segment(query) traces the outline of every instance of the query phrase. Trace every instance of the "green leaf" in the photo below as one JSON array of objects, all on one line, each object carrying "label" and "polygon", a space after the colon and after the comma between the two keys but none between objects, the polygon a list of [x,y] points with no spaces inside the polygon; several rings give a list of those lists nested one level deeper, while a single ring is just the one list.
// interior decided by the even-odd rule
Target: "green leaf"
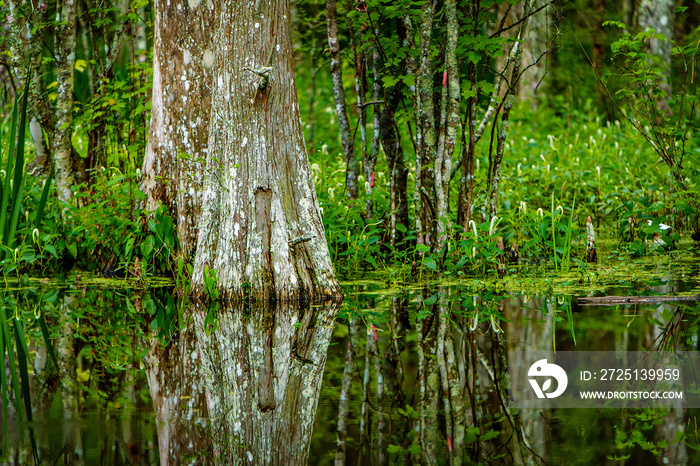
[{"label": "green leaf", "polygon": [[437,272],[437,265],[435,259],[431,256],[427,256],[423,261],[423,265],[428,268],[435,272]]},{"label": "green leaf", "polygon": [[427,299],[423,301],[423,304],[426,306],[431,306],[436,303],[438,298],[438,294],[436,293],[434,293]]},{"label": "green leaf", "polygon": [[78,256],[77,251],[77,245],[72,243],[68,243],[66,244],[66,248],[75,260]]}]

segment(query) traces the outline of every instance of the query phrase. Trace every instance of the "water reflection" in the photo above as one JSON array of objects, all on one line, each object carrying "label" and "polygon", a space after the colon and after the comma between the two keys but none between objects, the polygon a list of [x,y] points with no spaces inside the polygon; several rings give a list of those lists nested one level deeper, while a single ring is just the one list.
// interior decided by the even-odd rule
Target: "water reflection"
[{"label": "water reflection", "polygon": [[[511,409],[507,398],[510,385],[527,376],[527,365],[507,355],[528,350],[587,351],[594,350],[624,351],[658,349],[697,351],[700,308],[698,302],[577,307],[575,296],[523,295],[487,291],[477,294],[458,286],[429,287],[393,294],[364,285],[346,287],[346,301],[340,311],[337,306],[220,306],[213,308],[178,302],[167,289],[138,293],[116,289],[73,289],[14,292],[3,295],[7,333],[2,328],[4,355],[13,354],[18,383],[15,387],[9,374],[5,379],[8,428],[4,430],[2,460],[31,465],[34,449],[41,464],[229,464],[234,462],[277,464],[594,464],[697,464],[698,444],[694,431],[696,413],[680,404],[668,410],[596,409]],[[17,328],[26,336],[33,419],[24,416],[18,341],[9,338]],[[673,292],[675,286],[663,281],[611,293],[646,294]],[[46,351],[42,327],[46,326],[56,354]],[[74,395],[78,414],[70,414],[66,407]]]},{"label": "water reflection", "polygon": [[[529,366],[507,356],[509,351],[542,350],[574,351],[671,349],[697,351],[698,303],[667,303],[663,305],[630,305],[589,308],[577,306],[575,296],[534,296],[488,293],[476,297],[457,287],[425,288],[415,293],[390,297],[364,286],[345,307],[337,326],[335,345],[330,353],[310,459],[310,464],[575,464],[695,464],[698,460],[694,435],[684,437],[686,425],[694,425],[696,411],[684,409],[682,403],[669,410],[613,409],[573,409],[519,410],[509,407],[507,390],[511,383],[507,368],[515,367],[513,378],[526,378]],[[336,447],[327,426],[337,426]],[[656,291],[651,287],[643,290],[650,294]]]}]

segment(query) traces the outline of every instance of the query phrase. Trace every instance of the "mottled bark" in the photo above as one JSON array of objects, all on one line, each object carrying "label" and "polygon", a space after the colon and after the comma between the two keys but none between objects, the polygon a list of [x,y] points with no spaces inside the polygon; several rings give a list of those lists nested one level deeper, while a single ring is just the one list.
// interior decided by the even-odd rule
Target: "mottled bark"
[{"label": "mottled bark", "polygon": [[390,173],[390,204],[391,208],[390,221],[390,243],[393,248],[406,236],[396,227],[401,224],[406,232],[409,226],[408,211],[408,201],[407,178],[408,172],[405,165],[404,156],[397,124],[394,116],[401,97],[399,88],[393,87],[386,90],[385,101],[379,112],[379,120],[376,127],[379,131],[381,140]]},{"label": "mottled bark", "polygon": [[447,236],[450,229],[449,220],[450,198],[450,184],[452,172],[452,165],[460,123],[460,71],[457,59],[457,50],[459,26],[456,0],[445,1],[446,37],[445,67],[442,84],[442,95],[440,130],[435,163],[435,196],[437,203],[437,249],[441,250],[446,247]]},{"label": "mottled bark", "polygon": [[144,359],[151,397],[156,415],[158,434],[158,443],[161,465],[206,464],[213,461],[212,455],[213,451],[207,404],[205,382],[200,351],[194,328],[188,328],[175,335],[165,348],[156,335],[151,335],[147,343],[148,352]]},{"label": "mottled bark", "polygon": [[433,86],[433,67],[431,59],[432,30],[435,13],[435,3],[431,0],[425,0],[421,17],[419,66],[416,77],[416,87],[417,92],[415,105],[416,119],[416,184],[414,197],[415,209],[415,218],[418,243],[431,247],[435,243],[436,221],[435,172],[434,168],[437,140],[435,121]]},{"label": "mottled bark", "polygon": [[648,42],[649,52],[660,60],[655,66],[661,66],[664,71],[660,74],[665,77],[659,84],[659,88],[665,92],[667,97],[664,99],[657,99],[658,103],[658,110],[667,113],[669,109],[667,100],[671,98],[672,94],[671,84],[668,78],[671,74],[671,61],[674,33],[673,35],[674,15],[676,2],[669,0],[641,0],[637,6],[635,13],[637,27],[643,31],[647,31],[652,29],[658,33],[662,34],[669,40],[663,40],[653,39]]},{"label": "mottled bark", "polygon": [[[518,100],[528,103],[534,111],[538,106],[538,96],[544,99],[546,95],[541,87],[546,73],[546,56],[549,50],[549,17],[551,0],[532,0],[531,10],[543,9],[529,18],[529,27],[525,47],[523,47],[523,55],[521,67],[524,71],[520,80],[520,90],[518,94]],[[524,3],[520,3],[523,8]]]},{"label": "mottled bark", "polygon": [[284,305],[266,305],[249,308],[229,308],[219,312],[215,331],[210,331],[205,322],[208,310],[201,307],[192,308],[206,383],[215,464],[278,464],[301,465],[306,463],[327,354],[338,306],[295,308]]},{"label": "mottled bark", "polygon": [[330,62],[330,68],[333,84],[333,89],[341,141],[344,153],[346,165],[346,197],[350,199],[356,199],[358,195],[358,164],[354,149],[353,133],[350,127],[347,111],[343,85],[337,22],[337,0],[327,0],[326,8]]},{"label": "mottled bark", "polygon": [[[380,80],[380,72],[379,51],[375,48],[372,53],[373,87],[373,102],[375,102],[373,110],[373,134],[371,148],[366,157],[363,164],[367,194],[371,195],[375,187],[375,167],[378,157],[379,152],[380,130],[380,124],[379,120],[380,116],[379,104],[382,87]],[[367,219],[373,218],[373,207],[372,202],[368,200],[366,206]]]},{"label": "mottled bark", "polygon": [[[51,143],[55,130],[55,122],[53,110],[50,105],[46,83],[42,68],[44,40],[40,32],[36,31],[29,39],[29,51],[31,70],[33,74],[32,83],[30,87],[29,100],[30,105],[29,128],[35,150],[36,157],[32,164],[34,166],[40,166],[44,172],[49,170],[50,163]],[[45,24],[48,20],[46,8],[41,8],[37,5],[34,10],[34,21],[36,25]]]},{"label": "mottled bark", "polygon": [[332,266],[304,143],[295,83],[288,2],[280,0],[272,3],[262,2],[254,8],[240,9],[233,1],[223,5],[215,26],[212,107],[203,197],[196,258],[194,263],[193,282],[196,290],[202,291],[207,270],[216,270],[218,287],[226,295],[240,296],[243,289],[248,297],[263,299],[282,299],[339,297],[340,291]]},{"label": "mottled bark", "polygon": [[71,188],[75,182],[75,177],[73,172],[72,119],[74,73],[76,42],[76,11],[75,0],[66,0],[61,3],[57,19],[60,23],[57,29],[55,38],[57,61],[56,65],[57,77],[56,122],[54,161],[55,176],[54,180],[59,200],[67,202],[72,198]]},{"label": "mottled bark", "polygon": [[[28,109],[29,131],[35,147],[36,158],[27,166],[31,173],[39,166],[45,168],[48,164],[48,153],[43,134],[38,108],[48,107],[48,99],[38,100],[36,96],[45,90],[40,69],[41,57],[40,34],[32,34],[31,30],[33,24],[46,21],[46,9],[40,10],[36,9],[32,16],[34,20],[32,22],[27,16],[27,10],[32,6],[27,3],[8,2],[10,14],[7,19],[8,36],[6,40],[9,46],[9,64],[18,82],[25,82],[27,73],[33,74],[29,90],[29,104]],[[12,81],[13,77],[9,75],[8,80]]]},{"label": "mottled bark", "polygon": [[513,66],[510,75],[509,86],[506,92],[503,103],[503,111],[497,133],[497,137],[496,152],[490,165],[489,170],[490,175],[489,182],[489,193],[486,200],[487,206],[487,210],[491,216],[495,216],[498,210],[498,195],[500,187],[502,162],[505,149],[505,141],[508,134],[510,112],[514,103],[515,97],[518,91],[519,81],[521,74],[521,68],[523,44],[522,42],[527,32],[530,13],[530,2],[529,0],[524,3],[523,21],[520,24],[516,41],[510,54],[513,56]]},{"label": "mottled bark", "polygon": [[350,20],[348,30],[348,34],[350,38],[353,55],[353,59],[355,66],[355,72],[354,76],[356,104],[358,117],[357,124],[360,135],[360,147],[365,183],[365,193],[369,194],[368,184],[370,180],[370,175],[368,175],[368,152],[367,129],[367,110],[365,105],[367,86],[366,72],[367,58],[361,46],[358,42],[360,40],[355,34],[354,28]]},{"label": "mottled bark", "polygon": [[153,64],[153,90],[151,119],[148,143],[144,160],[142,188],[148,195],[146,207],[153,211],[158,204],[165,204],[176,220],[178,237],[182,254],[189,259],[194,256],[197,240],[197,220],[201,212],[202,193],[205,159],[210,155],[208,142],[211,105],[212,69],[214,62],[213,26],[216,22],[217,13],[213,5],[205,2],[178,0],[169,1],[157,0],[154,5],[155,17]]}]

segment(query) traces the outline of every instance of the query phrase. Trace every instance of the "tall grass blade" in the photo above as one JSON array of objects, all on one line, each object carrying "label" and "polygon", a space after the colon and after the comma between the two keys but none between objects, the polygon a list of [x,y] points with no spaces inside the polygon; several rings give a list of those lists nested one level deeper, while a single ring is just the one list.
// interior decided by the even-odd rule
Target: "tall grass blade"
[{"label": "tall grass blade", "polygon": [[555,267],[555,271],[558,271],[558,263],[556,245],[556,225],[554,211],[555,213],[554,206],[554,191],[552,191],[551,200],[551,224],[552,238],[553,256]]},{"label": "tall grass blade", "polygon": [[17,99],[14,104],[11,123],[6,166],[5,169],[5,173],[4,184],[2,190],[2,198],[0,208],[0,228],[2,228],[2,242],[6,243],[9,228],[6,219],[9,208],[9,197],[11,189],[11,175],[13,166],[15,149],[15,142],[16,136],[19,99]]},{"label": "tall grass blade", "polygon": [[30,389],[27,359],[29,353],[24,334],[24,330],[22,322],[20,319],[15,319],[14,329],[17,358],[21,386],[27,420],[32,423],[31,393]]},{"label": "tall grass blade", "polygon": [[49,193],[51,184],[53,180],[54,170],[53,165],[46,180],[44,186],[38,207],[34,225],[37,230],[40,226],[43,215],[48,198]]},{"label": "tall grass blade", "polygon": [[[14,168],[12,202],[11,206],[12,210],[11,221],[9,228],[8,235],[5,239],[4,243],[10,248],[13,246],[15,233],[19,219],[24,183],[24,177],[25,173],[24,166],[24,152],[28,96],[31,73],[28,73],[27,80],[22,98],[22,103],[16,148],[16,155]],[[9,170],[6,175],[9,176]]]},{"label": "tall grass blade", "polygon": [[45,344],[50,357],[54,364],[57,369],[58,367],[57,359],[55,355],[49,332],[45,319],[44,311],[42,311],[38,320],[39,320],[40,327]]},{"label": "tall grass blade", "polygon": [[567,233],[565,241],[565,257],[563,258],[563,262],[562,269],[568,272],[570,265],[571,250],[572,246],[571,242],[572,234],[572,229],[574,212],[575,208],[576,194],[574,193],[573,201],[571,209],[570,216],[567,229]]},{"label": "tall grass blade", "polygon": [[21,320],[15,318],[14,330],[21,386],[27,420],[30,424],[29,429],[30,442],[33,455],[35,460],[35,464],[39,464],[38,450],[35,439],[32,424],[32,412],[30,384],[27,361],[29,353],[24,334],[23,324]]},{"label": "tall grass blade", "polygon": [[568,297],[564,299],[566,299],[566,312],[570,330],[574,344],[575,346],[576,344],[576,337],[574,327],[573,312],[572,314],[571,296]]},{"label": "tall grass blade", "polygon": [[[7,442],[8,422],[8,397],[7,390],[6,371],[4,370],[5,364],[6,344],[4,336],[4,332],[0,328],[0,352],[3,370],[0,370],[0,383],[2,394],[2,398],[3,408],[2,412],[3,418],[3,428],[2,433],[4,449],[7,450]],[[5,315],[0,315],[0,319],[4,320]],[[0,310],[0,314],[4,314],[4,310]],[[11,355],[10,351],[7,355]]]},{"label": "tall grass blade", "polygon": [[18,417],[18,421],[21,422],[23,418],[22,415],[22,411],[20,407],[22,404],[20,397],[20,385],[18,379],[16,368],[14,355],[12,349],[10,334],[6,313],[6,309],[3,308],[2,315],[0,322],[4,336],[6,352],[7,352],[11,378],[17,410]]}]

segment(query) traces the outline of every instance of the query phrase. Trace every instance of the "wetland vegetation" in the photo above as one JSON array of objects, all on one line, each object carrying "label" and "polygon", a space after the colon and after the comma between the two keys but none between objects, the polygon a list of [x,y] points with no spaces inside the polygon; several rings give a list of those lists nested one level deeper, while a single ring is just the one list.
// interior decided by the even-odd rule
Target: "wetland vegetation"
[{"label": "wetland vegetation", "polygon": [[[689,0],[649,14],[649,2],[360,1],[341,4],[304,0],[292,5],[290,20],[298,102],[287,106],[301,114],[306,147],[302,151],[315,194],[293,203],[319,209],[324,239],[297,228],[280,239],[271,227],[292,201],[275,204],[273,188],[253,182],[246,205],[256,213],[255,221],[235,223],[228,231],[262,238],[259,243],[225,239],[227,227],[211,234],[223,250],[241,249],[244,264],[261,255],[268,266],[265,273],[229,283],[231,276],[198,255],[197,229],[212,217],[204,192],[235,192],[241,161],[226,162],[202,149],[233,139],[241,149],[265,142],[235,135],[205,82],[219,82],[205,65],[196,76],[169,82],[163,69],[220,59],[179,38],[198,38],[196,29],[166,31],[165,19],[207,25],[203,2],[172,2],[182,8],[165,13],[159,1],[77,2],[74,11],[54,1],[3,4],[1,89],[0,260],[2,279],[0,321],[1,389],[0,462],[11,464],[293,464],[696,464],[698,460],[697,408],[516,410],[508,401],[512,351],[698,351],[700,297],[700,139],[697,133],[700,5]],[[267,293],[280,271],[271,266],[279,255],[301,261],[291,268],[302,283],[321,283],[308,275],[325,243],[343,299],[305,288],[291,305],[283,296],[259,300],[258,283]],[[265,110],[276,98],[275,65],[241,72],[252,83],[246,115]],[[676,301],[579,306],[578,298],[606,296],[684,297]],[[150,114],[154,107],[173,124],[155,137]],[[175,110],[163,89],[168,86],[191,102]],[[305,170],[286,170],[286,180],[302,180]],[[168,32],[176,46],[156,42]],[[152,161],[172,162],[170,173]],[[153,57],[172,56],[155,67]]]}]

